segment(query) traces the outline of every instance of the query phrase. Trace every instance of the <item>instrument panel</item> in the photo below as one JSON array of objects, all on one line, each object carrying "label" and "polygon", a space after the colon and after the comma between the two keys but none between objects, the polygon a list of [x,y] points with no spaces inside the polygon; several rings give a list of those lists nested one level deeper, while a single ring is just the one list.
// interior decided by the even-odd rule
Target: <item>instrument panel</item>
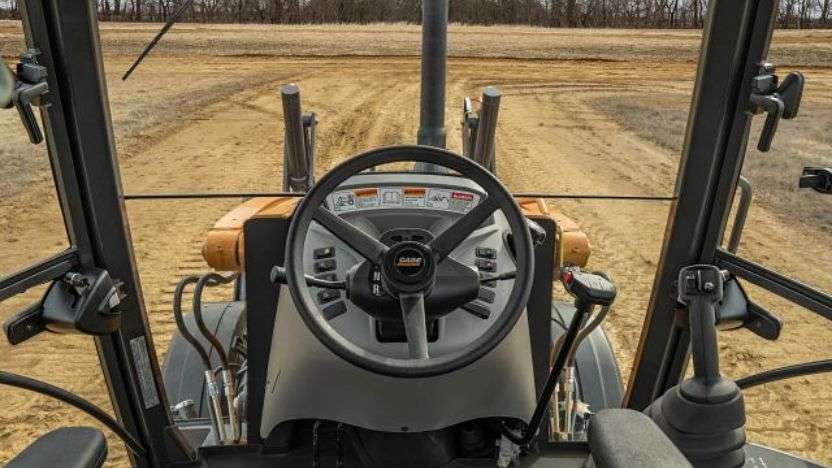
[{"label": "instrument panel", "polygon": [[481,196],[476,193],[456,188],[429,186],[397,186],[365,187],[336,191],[329,195],[327,202],[330,208],[337,214],[370,209],[410,208],[438,210],[465,214],[480,202]]},{"label": "instrument panel", "polygon": [[[480,187],[469,180],[454,176],[427,174],[369,172],[353,177],[327,197],[325,204],[335,214],[389,245],[405,240],[428,242],[482,202],[486,196]],[[431,352],[437,356],[450,353],[471,342],[492,324],[511,291],[513,280],[483,283],[479,297],[458,310],[435,320],[429,337]],[[348,300],[342,292],[312,288],[323,316],[343,336],[364,348],[380,354],[402,358],[408,355],[407,344],[395,329],[389,332],[390,325],[368,317],[367,313]],[[495,275],[512,269],[514,261],[505,244],[506,224],[501,212],[496,212],[494,217],[478,229],[449,256],[455,260],[485,274]],[[313,222],[307,235],[305,250],[305,272],[323,279],[342,280],[353,267],[363,262],[363,258],[323,227]],[[381,285],[374,285],[373,294],[384,294]]]}]

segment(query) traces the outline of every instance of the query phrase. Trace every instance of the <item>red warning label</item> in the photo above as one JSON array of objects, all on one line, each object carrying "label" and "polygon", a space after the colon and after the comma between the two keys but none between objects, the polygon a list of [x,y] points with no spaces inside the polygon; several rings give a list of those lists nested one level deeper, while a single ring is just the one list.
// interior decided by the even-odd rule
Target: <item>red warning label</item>
[{"label": "red warning label", "polygon": [[470,193],[458,192],[454,192],[451,194],[451,198],[464,201],[471,202],[474,200],[474,195]]}]

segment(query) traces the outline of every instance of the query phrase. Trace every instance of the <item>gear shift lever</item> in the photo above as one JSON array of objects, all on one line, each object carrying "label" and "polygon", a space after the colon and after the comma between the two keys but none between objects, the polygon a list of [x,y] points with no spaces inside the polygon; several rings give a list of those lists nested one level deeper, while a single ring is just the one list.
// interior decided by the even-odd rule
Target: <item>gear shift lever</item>
[{"label": "gear shift lever", "polygon": [[718,268],[710,265],[692,265],[681,270],[678,283],[678,300],[687,306],[690,324],[691,350],[695,375],[669,390],[645,411],[677,446],[695,467],[739,467],[745,464],[745,416],[743,396],[736,384],[720,375],[716,325],[716,309],[722,299],[725,276]]},{"label": "gear shift lever", "polygon": [[583,271],[575,266],[565,270],[562,276],[563,286],[575,299],[576,311],[565,335],[563,343],[555,358],[548,377],[531,418],[521,435],[515,434],[504,425],[503,430],[503,435],[512,442],[518,445],[525,445],[532,441],[540,428],[543,417],[549,406],[555,386],[566,365],[566,360],[576,342],[577,337],[585,322],[595,306],[609,306],[614,302],[617,291],[613,283],[602,275]]}]

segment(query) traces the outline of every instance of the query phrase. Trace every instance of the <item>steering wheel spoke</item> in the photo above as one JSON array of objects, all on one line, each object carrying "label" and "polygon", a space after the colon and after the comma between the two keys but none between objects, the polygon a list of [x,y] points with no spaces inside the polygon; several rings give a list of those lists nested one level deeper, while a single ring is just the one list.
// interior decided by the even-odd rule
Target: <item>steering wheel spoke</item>
[{"label": "steering wheel spoke", "polygon": [[487,197],[484,200],[429,243],[429,245],[436,257],[437,262],[442,261],[469,236],[475,230],[480,226],[500,207],[493,197]]},{"label": "steering wheel spoke", "polygon": [[323,226],[342,241],[372,263],[379,266],[388,250],[388,247],[379,241],[340,217],[320,205],[315,211],[313,219]]},{"label": "steering wheel spoke", "polygon": [[399,295],[405,332],[409,349],[410,357],[414,359],[429,359],[426,317],[424,302],[424,295],[421,293],[408,293]]}]

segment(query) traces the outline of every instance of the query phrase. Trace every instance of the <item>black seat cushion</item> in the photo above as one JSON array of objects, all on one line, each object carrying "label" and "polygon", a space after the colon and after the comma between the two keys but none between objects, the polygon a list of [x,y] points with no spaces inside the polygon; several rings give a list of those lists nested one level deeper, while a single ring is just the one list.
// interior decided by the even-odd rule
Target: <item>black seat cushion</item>
[{"label": "black seat cushion", "polygon": [[692,466],[672,442],[650,418],[639,412],[626,409],[610,409],[601,411],[592,417],[588,435],[591,459],[588,465],[600,468],[688,468]]},{"label": "black seat cushion", "polygon": [[97,429],[86,427],[70,427],[55,430],[40,437],[6,465],[7,468],[98,468],[102,466],[107,456],[107,443],[103,434]]}]

